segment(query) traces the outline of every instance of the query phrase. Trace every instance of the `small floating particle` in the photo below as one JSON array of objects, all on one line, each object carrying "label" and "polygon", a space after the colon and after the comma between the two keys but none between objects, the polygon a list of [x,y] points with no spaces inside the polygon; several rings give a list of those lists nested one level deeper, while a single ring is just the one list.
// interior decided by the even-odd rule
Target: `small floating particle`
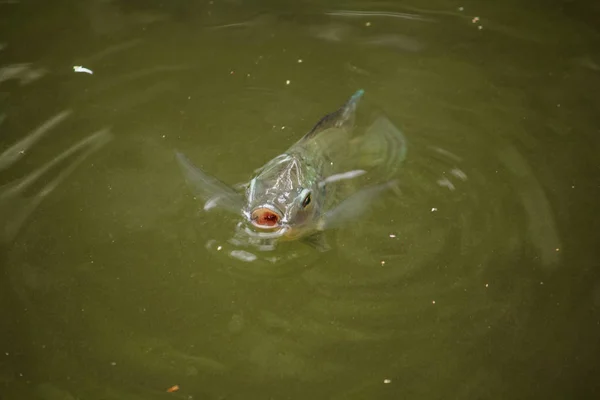
[{"label": "small floating particle", "polygon": [[478,28],[480,30],[484,29],[483,28],[483,26],[479,25]]},{"label": "small floating particle", "polygon": [[383,382],[384,384],[388,384],[391,383],[391,379],[384,379]]},{"label": "small floating particle", "polygon": [[367,27],[371,26],[371,22],[366,22],[365,25]]},{"label": "small floating particle", "polygon": [[459,7],[458,10],[460,11],[464,11],[464,7]]},{"label": "small floating particle", "polygon": [[556,248],[555,251],[558,252],[561,250],[558,248]]},{"label": "small floating particle", "polygon": [[222,250],[222,246],[218,246],[217,248],[217,252],[218,251]]},{"label": "small floating particle", "polygon": [[230,75],[233,75],[234,73],[233,69],[231,72],[230,70]]},{"label": "small floating particle", "polygon": [[282,125],[281,130],[284,130],[285,128],[285,126],[283,126]]},{"label": "small floating particle", "polygon": [[432,304],[436,304],[435,299],[434,301],[433,299]]},{"label": "small floating particle", "polygon": [[113,361],[114,362],[109,363],[112,365],[110,366],[116,366],[117,364],[117,363]]},{"label": "small floating particle", "polygon": [[390,238],[394,238],[397,236],[394,234],[390,234],[389,236]]},{"label": "small floating particle", "polygon": [[290,80],[286,80],[286,85],[288,85],[292,82]]},{"label": "small floating particle", "polygon": [[475,16],[472,20],[472,23],[477,23],[480,19],[480,18],[476,16],[476,18]]},{"label": "small floating particle", "polygon": [[485,285],[486,289],[489,285],[487,282]]},{"label": "small floating particle", "polygon": [[84,73],[93,74],[93,71],[89,69],[82,66],[74,66],[73,68],[74,72],[80,72]]},{"label": "small floating particle", "polygon": [[174,385],[170,387],[166,390],[166,392],[171,393],[178,391],[180,389],[179,385]]},{"label": "small floating particle", "polygon": [[438,209],[434,207],[432,209],[431,207],[431,212],[436,212]]},{"label": "small floating particle", "polygon": [[381,264],[382,266],[385,265],[385,261],[381,261]]},{"label": "small floating particle", "polygon": [[540,285],[544,285],[544,282],[542,281],[541,280]]},{"label": "small floating particle", "polygon": [[298,63],[302,63],[304,61],[302,59],[298,59],[297,61]]}]

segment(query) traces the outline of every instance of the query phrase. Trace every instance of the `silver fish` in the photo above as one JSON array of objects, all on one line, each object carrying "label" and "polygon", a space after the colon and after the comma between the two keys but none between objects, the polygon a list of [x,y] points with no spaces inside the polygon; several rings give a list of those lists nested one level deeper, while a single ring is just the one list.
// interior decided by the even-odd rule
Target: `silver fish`
[{"label": "silver fish", "polygon": [[[366,130],[364,134],[353,136],[356,106],[365,92],[360,89],[338,110],[322,118],[310,131],[283,153],[277,156],[257,170],[249,182],[231,187],[194,166],[182,153],[176,151],[176,157],[189,184],[197,196],[205,201],[204,209],[220,208],[241,215],[245,231],[257,238],[275,240],[286,240],[301,239],[324,251],[329,247],[320,233],[327,229],[340,227],[364,214],[374,199],[386,190],[395,187],[394,176],[406,153],[406,142],[404,136],[387,118],[380,116]],[[381,183],[358,188],[351,182],[362,176]]]}]

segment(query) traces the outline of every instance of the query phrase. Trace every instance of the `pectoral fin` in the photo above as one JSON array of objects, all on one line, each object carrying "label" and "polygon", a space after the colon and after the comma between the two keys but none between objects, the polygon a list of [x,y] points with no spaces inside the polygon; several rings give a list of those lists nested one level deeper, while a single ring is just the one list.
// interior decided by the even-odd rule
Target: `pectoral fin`
[{"label": "pectoral fin", "polygon": [[390,181],[380,185],[368,187],[357,192],[343,201],[336,207],[326,212],[322,218],[320,226],[321,230],[337,228],[347,223],[354,221],[366,212],[368,208],[379,195],[386,190],[396,187],[396,181]]},{"label": "pectoral fin", "polygon": [[208,210],[217,206],[232,212],[239,212],[242,208],[244,204],[243,196],[227,185],[212,176],[208,175],[198,168],[193,165],[182,153],[176,151],[176,157],[184,175],[187,183],[190,187],[195,195],[196,195],[206,202],[203,209]]}]

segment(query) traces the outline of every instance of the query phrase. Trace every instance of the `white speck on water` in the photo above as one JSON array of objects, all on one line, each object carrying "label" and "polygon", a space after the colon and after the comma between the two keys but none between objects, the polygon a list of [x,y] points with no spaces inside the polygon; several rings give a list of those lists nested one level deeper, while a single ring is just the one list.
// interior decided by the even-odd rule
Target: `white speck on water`
[{"label": "white speck on water", "polygon": [[191,96],[188,96],[188,100],[192,99],[191,98]]},{"label": "white speck on water", "polygon": [[288,85],[292,82],[290,80],[286,80],[286,85]]},{"label": "white speck on water", "polygon": [[387,384],[391,383],[391,379],[384,379],[383,383],[386,384]]},{"label": "white speck on water", "polygon": [[485,285],[486,289],[489,285],[487,282]]},{"label": "white speck on water", "polygon": [[396,238],[396,235],[394,234],[390,234],[389,237],[392,238]]},{"label": "white speck on water", "polygon": [[431,212],[436,212],[438,209],[434,207],[432,209],[431,207]]},{"label": "white speck on water", "polygon": [[464,7],[459,7],[458,10],[460,11],[464,11]]},{"label": "white speck on water", "polygon": [[385,261],[381,261],[381,264],[382,266],[385,265]]},{"label": "white speck on water", "polygon": [[432,304],[436,304],[436,301],[434,300],[433,299]]},{"label": "white speck on water", "polygon": [[218,246],[217,248],[217,252],[218,251],[222,250],[222,246]]},{"label": "white speck on water", "polygon": [[366,22],[365,25],[367,27],[371,26],[371,22]]},{"label": "white speck on water", "polygon": [[111,366],[116,366],[117,364],[117,363],[113,361],[112,363],[111,361]]},{"label": "white speck on water", "polygon": [[89,74],[93,74],[93,71],[89,69],[82,66],[74,66],[73,68],[74,72],[80,72]]},{"label": "white speck on water", "polygon": [[166,135],[162,135],[163,140],[165,137],[166,139]]},{"label": "white speck on water", "polygon": [[483,26],[479,25],[478,28],[480,30],[484,29],[483,28]]},{"label": "white speck on water", "polygon": [[304,61],[302,59],[298,59],[297,61],[298,63],[302,63]]},{"label": "white speck on water", "polygon": [[544,282],[542,281],[541,280],[540,285],[544,285]]}]

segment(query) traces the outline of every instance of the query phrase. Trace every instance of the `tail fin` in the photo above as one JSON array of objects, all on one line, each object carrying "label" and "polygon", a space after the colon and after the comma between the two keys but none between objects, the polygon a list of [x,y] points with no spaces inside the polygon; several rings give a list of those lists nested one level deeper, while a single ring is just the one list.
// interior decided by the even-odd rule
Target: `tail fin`
[{"label": "tail fin", "polygon": [[406,156],[407,149],[406,138],[398,128],[387,118],[383,116],[379,116],[367,129],[365,134],[353,139],[356,158],[356,167],[370,170],[380,178],[387,179],[395,175],[400,167]]}]

